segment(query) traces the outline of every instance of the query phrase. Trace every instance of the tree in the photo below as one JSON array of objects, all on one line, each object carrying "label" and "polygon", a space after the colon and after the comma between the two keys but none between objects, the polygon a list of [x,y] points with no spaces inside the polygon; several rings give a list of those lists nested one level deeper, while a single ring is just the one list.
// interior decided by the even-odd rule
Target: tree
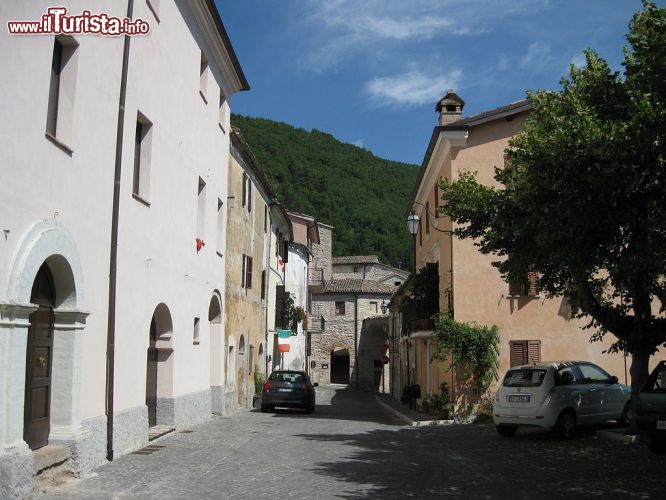
[{"label": "tree", "polygon": [[610,350],[631,352],[632,397],[636,408],[636,396],[647,377],[649,358],[666,340],[666,167],[664,160],[666,130],[666,9],[656,7],[653,2],[643,1],[643,8],[630,20],[622,74],[611,71],[606,61],[589,49],[585,52],[586,64],[583,68],[571,67],[569,78],[561,79],[562,90],[529,92],[528,97],[532,108],[522,133],[510,141],[507,166],[494,170],[501,189],[478,184],[473,173],[461,173],[457,182],[441,181],[444,204],[441,211],[463,226],[455,231],[459,238],[475,238],[481,251],[503,258],[493,263],[507,281],[519,281],[528,271],[539,272],[539,288],[550,296],[568,296],[575,316],[591,319],[588,327],[595,329],[590,340],[601,340],[607,332],[617,337]]}]

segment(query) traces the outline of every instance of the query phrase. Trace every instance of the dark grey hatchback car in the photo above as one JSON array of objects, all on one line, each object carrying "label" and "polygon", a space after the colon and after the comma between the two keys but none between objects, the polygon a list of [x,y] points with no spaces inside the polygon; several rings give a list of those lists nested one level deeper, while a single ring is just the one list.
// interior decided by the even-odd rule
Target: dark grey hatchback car
[{"label": "dark grey hatchback car", "polygon": [[312,384],[307,374],[303,371],[285,370],[277,370],[272,372],[267,381],[263,386],[262,392],[261,411],[265,412],[276,407],[302,408],[308,413],[314,412],[315,408],[315,388],[319,385],[316,383]]}]

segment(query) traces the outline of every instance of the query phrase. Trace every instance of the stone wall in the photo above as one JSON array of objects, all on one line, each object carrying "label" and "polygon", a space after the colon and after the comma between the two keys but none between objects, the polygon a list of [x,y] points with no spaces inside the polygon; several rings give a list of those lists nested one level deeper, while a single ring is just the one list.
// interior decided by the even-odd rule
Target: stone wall
[{"label": "stone wall", "polygon": [[319,223],[320,244],[313,243],[311,249],[313,256],[313,261],[311,264],[312,267],[324,269],[324,280],[330,280],[332,275],[332,241],[333,237],[332,232],[332,226]]}]

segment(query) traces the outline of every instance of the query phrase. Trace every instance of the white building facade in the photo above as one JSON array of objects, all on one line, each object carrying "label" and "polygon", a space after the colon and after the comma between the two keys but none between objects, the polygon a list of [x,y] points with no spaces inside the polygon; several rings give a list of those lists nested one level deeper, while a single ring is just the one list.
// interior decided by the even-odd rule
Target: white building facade
[{"label": "white building facade", "polygon": [[[0,56],[11,69],[0,76],[4,96],[2,129],[7,145],[0,154],[0,200],[3,236],[0,240],[0,498],[30,494],[33,474],[32,449],[57,445],[69,451],[73,473],[84,473],[104,461],[146,445],[150,427],[185,428],[208,419],[224,384],[223,325],[224,258],[229,140],[229,99],[235,92],[249,88],[213,2],[96,2],[94,12],[122,18],[142,19],[151,26],[148,35],[113,38],[89,34],[25,36],[0,35]],[[13,2],[0,5],[0,15],[7,20],[39,20],[50,5],[46,2]],[[69,15],[92,9],[88,2],[68,2]]]}]

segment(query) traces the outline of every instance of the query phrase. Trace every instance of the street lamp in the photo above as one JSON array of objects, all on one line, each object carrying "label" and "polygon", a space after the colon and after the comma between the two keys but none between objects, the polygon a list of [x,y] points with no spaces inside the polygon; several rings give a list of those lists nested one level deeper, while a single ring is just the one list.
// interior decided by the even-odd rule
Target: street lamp
[{"label": "street lamp", "polygon": [[381,306],[380,305],[382,313],[382,314],[386,314],[388,309],[388,305],[386,304],[384,300],[383,299]]},{"label": "street lamp", "polygon": [[420,218],[412,208],[407,218],[407,224],[409,232],[413,236],[414,262],[413,272],[416,273],[416,236],[418,232],[419,228]]}]

